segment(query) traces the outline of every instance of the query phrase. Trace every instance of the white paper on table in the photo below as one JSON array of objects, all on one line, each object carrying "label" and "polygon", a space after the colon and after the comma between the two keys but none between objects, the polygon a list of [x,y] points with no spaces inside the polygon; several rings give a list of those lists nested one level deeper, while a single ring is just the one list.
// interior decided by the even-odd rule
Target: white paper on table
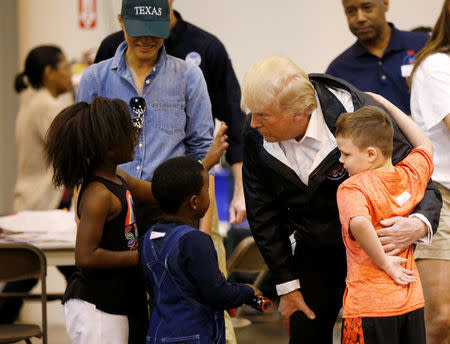
[{"label": "white paper on table", "polygon": [[76,231],[76,226],[74,213],[64,210],[46,210],[44,211],[21,211],[14,215],[0,217],[0,228],[6,231],[11,232],[38,233],[47,233],[50,237],[52,234],[65,237],[63,233],[69,233],[71,237]]}]

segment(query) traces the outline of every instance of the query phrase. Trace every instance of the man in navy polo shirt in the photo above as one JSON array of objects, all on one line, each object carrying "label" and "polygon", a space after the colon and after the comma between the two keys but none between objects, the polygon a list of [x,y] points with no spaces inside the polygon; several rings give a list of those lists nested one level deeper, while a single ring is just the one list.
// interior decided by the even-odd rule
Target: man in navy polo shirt
[{"label": "man in navy polo shirt", "polygon": [[405,113],[410,114],[410,96],[407,81],[413,66],[415,54],[422,49],[428,38],[427,34],[420,32],[399,31],[392,23],[388,23],[385,16],[389,4],[389,0],[342,0],[350,31],[357,37],[357,41],[334,60],[327,69],[326,73],[344,79],[363,91],[369,91],[380,94],[391,101]]}]

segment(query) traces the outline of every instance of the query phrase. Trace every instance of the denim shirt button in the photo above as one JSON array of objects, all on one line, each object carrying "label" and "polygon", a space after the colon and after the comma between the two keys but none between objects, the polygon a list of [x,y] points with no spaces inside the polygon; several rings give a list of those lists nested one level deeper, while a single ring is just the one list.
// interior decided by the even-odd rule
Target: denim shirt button
[{"label": "denim shirt button", "polygon": [[147,85],[150,84],[150,80],[148,79],[145,81]]},{"label": "denim shirt button", "polygon": [[136,170],[139,171],[141,167],[139,166],[137,166]]}]

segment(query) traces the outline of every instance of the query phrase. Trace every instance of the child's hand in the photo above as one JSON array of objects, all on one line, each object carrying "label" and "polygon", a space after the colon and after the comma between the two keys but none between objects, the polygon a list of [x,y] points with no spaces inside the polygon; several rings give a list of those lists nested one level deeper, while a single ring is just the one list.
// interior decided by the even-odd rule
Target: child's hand
[{"label": "child's hand", "polygon": [[211,145],[207,154],[202,161],[204,167],[208,170],[210,169],[220,161],[220,158],[224,152],[228,148],[228,144],[226,141],[228,137],[225,132],[228,128],[224,122],[221,122],[221,126]]},{"label": "child's hand", "polygon": [[407,262],[407,259],[396,256],[386,256],[387,261],[386,266],[384,270],[397,284],[402,285],[406,285],[413,282],[417,281],[417,277],[414,276],[414,272],[410,270],[405,269],[401,264]]},{"label": "child's hand", "polygon": [[262,292],[257,288],[251,284],[246,283],[246,285],[250,286],[254,291],[254,295],[257,296],[263,296]]},{"label": "child's hand", "polygon": [[378,94],[370,92],[364,92],[369,95],[377,102],[381,104],[389,111],[390,111],[390,107],[394,105],[388,100],[382,96]]}]

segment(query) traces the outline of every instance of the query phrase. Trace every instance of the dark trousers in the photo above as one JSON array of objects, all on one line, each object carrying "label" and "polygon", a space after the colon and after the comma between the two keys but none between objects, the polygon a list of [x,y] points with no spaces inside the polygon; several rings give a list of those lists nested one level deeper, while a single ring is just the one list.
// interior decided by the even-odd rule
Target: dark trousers
[{"label": "dark trousers", "polygon": [[[10,324],[16,321],[19,315],[23,303],[23,299],[0,299],[0,323]],[[7,282],[3,290],[5,292],[28,292],[37,284],[38,280],[34,278],[24,280],[11,282]],[[72,274],[76,269],[76,266],[58,266],[58,270],[63,274],[67,282],[68,282]]]},{"label": "dark trousers", "polygon": [[305,344],[309,343],[332,344],[333,338],[333,328],[342,304],[343,293],[345,289],[346,263],[345,251],[344,247],[334,248],[330,250],[322,248],[316,249],[298,246],[294,257],[300,280],[302,294],[306,303],[316,316],[314,320],[309,319],[300,311],[296,312],[291,316],[290,325],[290,344],[298,343]]},{"label": "dark trousers", "polygon": [[362,342],[366,344],[426,344],[426,338],[424,316],[424,307],[416,310],[399,316],[381,317],[376,317],[354,318],[344,319],[342,330],[342,343],[347,344],[354,344]]}]

